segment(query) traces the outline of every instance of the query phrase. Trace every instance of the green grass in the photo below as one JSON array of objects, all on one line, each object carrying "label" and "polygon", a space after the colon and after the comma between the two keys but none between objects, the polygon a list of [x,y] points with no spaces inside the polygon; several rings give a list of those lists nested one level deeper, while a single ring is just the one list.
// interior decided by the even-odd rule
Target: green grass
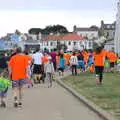
[{"label": "green grass", "polygon": [[95,74],[89,73],[82,73],[78,76],[70,76],[66,78],[63,79],[64,82],[74,89],[79,93],[86,97],[86,98],[90,100],[94,103],[110,113],[120,119],[120,73],[104,73],[103,85],[96,85],[95,80]]}]

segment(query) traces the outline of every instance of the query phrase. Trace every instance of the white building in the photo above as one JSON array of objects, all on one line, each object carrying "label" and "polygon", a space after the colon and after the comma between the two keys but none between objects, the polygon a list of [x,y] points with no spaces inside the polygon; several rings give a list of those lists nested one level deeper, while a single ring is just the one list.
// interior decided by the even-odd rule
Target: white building
[{"label": "white building", "polygon": [[115,52],[119,54],[120,56],[120,0],[119,1],[117,5],[117,11],[116,22],[116,26],[115,37],[114,42],[115,48]]},{"label": "white building", "polygon": [[98,37],[98,32],[100,32],[96,29],[90,28],[81,28],[74,26],[74,30],[73,31],[82,37],[86,38],[90,40],[97,39]]},{"label": "white building", "polygon": [[45,50],[43,49],[48,49],[50,51],[54,49],[55,48],[57,48],[57,44],[59,44],[66,45],[68,50],[69,51],[73,51],[73,49],[77,49],[79,50],[84,48],[88,49],[92,49],[92,46],[93,44],[91,40],[87,40],[77,34],[73,33],[68,33],[70,34],[60,35],[49,35],[44,39],[42,41],[42,49]]}]

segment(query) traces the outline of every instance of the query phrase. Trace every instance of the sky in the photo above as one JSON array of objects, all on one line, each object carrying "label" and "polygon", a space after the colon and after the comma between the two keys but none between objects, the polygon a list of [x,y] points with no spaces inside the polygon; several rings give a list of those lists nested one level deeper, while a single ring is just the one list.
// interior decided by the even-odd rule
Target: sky
[{"label": "sky", "polygon": [[66,26],[69,31],[73,31],[73,26],[75,25],[79,27],[90,27],[91,25],[95,25],[100,26],[100,21],[103,20],[107,23],[111,23],[115,21],[116,17],[117,7],[117,1],[119,0],[0,0],[0,36],[5,36],[7,32],[8,33],[12,33],[17,29],[21,31],[22,32],[27,33],[29,29],[35,27],[40,28],[44,28],[48,25],[52,25],[59,24]]}]

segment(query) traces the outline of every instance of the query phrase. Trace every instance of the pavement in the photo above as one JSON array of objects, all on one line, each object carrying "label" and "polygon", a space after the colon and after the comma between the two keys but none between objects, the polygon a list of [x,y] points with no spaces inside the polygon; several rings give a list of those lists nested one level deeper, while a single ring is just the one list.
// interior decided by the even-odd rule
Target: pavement
[{"label": "pavement", "polygon": [[103,120],[99,116],[89,109],[81,102],[79,101],[75,98],[67,91],[61,87],[56,83],[54,83],[52,88],[47,88],[47,85],[38,85],[33,88],[27,89],[29,88],[25,88],[24,90],[24,94],[23,107],[21,108],[14,108],[13,106],[12,95],[11,90],[9,91],[7,101],[7,108],[0,108],[0,120]]}]

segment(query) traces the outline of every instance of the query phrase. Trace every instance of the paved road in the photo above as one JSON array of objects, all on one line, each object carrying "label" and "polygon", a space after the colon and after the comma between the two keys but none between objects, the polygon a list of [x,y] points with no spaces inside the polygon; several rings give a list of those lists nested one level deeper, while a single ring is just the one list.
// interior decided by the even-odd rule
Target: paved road
[{"label": "paved road", "polygon": [[25,105],[21,108],[13,108],[11,96],[11,91],[8,96],[8,100],[7,100],[9,104],[8,104],[7,108],[3,109],[4,108],[0,108],[0,120],[102,120],[97,115],[87,108],[64,89],[59,86],[55,83],[54,84],[53,88],[47,88],[47,86],[45,85],[39,85],[34,88],[28,89],[26,87],[25,91],[24,102],[23,104]]}]

